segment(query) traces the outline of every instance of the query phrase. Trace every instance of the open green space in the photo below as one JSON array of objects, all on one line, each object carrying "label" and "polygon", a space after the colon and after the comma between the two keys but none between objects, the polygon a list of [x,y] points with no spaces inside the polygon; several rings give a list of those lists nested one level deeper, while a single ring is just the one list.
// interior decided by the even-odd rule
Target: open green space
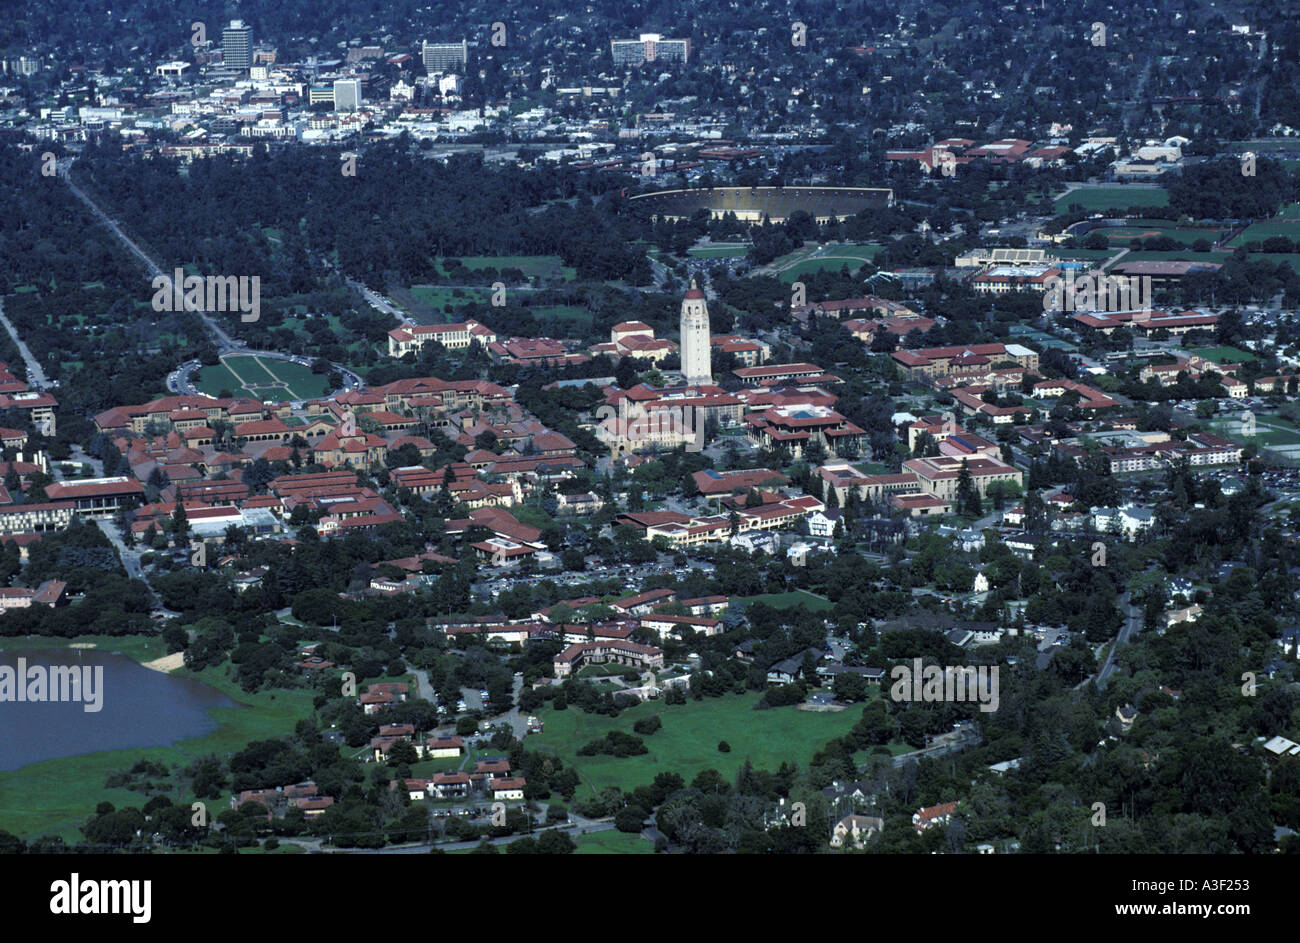
[{"label": "open green space", "polygon": [[[126,770],[142,759],[164,764],[177,772],[208,753],[224,757],[244,748],[249,742],[289,734],[300,719],[312,716],[314,695],[308,690],[279,690],[248,694],[233,679],[234,666],[228,663],[196,673],[181,669],[172,674],[197,679],[221,691],[239,706],[212,708],[209,715],[221,725],[209,734],[164,746],[106,751],[44,761],[0,774],[0,828],[24,838],[58,834],[71,844],[81,838],[79,828],[102,800],[119,807],[144,805],[148,794],[123,788],[104,788],[106,777],[112,772]],[[59,648],[92,641],[101,649],[145,661],[166,653],[159,639],[140,636],[109,638],[89,636],[77,639],[5,639],[4,646],[12,648]],[[173,776],[154,791],[167,794],[177,803],[189,804],[195,797]],[[207,800],[211,816],[227,807],[228,794],[217,799]]]},{"label": "open green space", "polygon": [[1128,243],[1132,239],[1148,239],[1160,237],[1167,237],[1186,246],[1190,246],[1199,240],[1206,240],[1212,243],[1222,234],[1220,230],[1204,228],[1181,227],[1169,220],[1143,220],[1127,226],[1096,229],[1088,233],[1086,238],[1098,232],[1104,235],[1112,245]]},{"label": "open green space", "polygon": [[1291,449],[1300,447],[1300,430],[1291,422],[1278,416],[1255,413],[1255,435],[1246,435],[1239,417],[1223,417],[1210,420],[1209,425],[1217,433],[1240,443],[1252,443],[1262,447]]},{"label": "open green space", "polygon": [[[408,288],[392,287],[388,292],[393,301],[410,313],[417,322],[423,324],[437,324],[455,320],[454,309],[464,306],[472,301],[481,304],[489,303],[491,292],[487,289],[476,289],[445,285],[415,285]],[[445,311],[448,306],[452,308],[452,312]]]},{"label": "open green space", "polygon": [[1145,250],[1129,251],[1117,260],[1121,264],[1139,261],[1181,261],[1198,262],[1222,265],[1231,255],[1227,252],[1196,252],[1188,248],[1174,250]]},{"label": "open green space", "polygon": [[[470,256],[459,259],[465,268],[475,271],[492,268],[499,271],[508,268],[517,268],[529,279],[562,279],[569,282],[576,278],[576,268],[569,266],[565,266],[559,256],[551,255],[539,255],[537,256]],[[447,267],[443,264],[441,268],[445,272]]]},{"label": "open green space", "polygon": [[[699,700],[675,707],[648,700],[624,711],[617,717],[582,713],[575,709],[542,711],[546,732],[528,737],[528,749],[551,754],[577,769],[582,781],[578,799],[613,785],[624,790],[651,783],[659,772],[676,772],[688,782],[703,769],[713,768],[730,780],[747,759],[758,769],[776,770],[783,761],[806,766],[813,755],[831,739],[846,734],[861,716],[861,706],[838,712],[810,712],[787,706],[758,712],[753,709],[760,696],[757,692]],[[649,753],[633,757],[577,756],[577,749],[615,729],[631,734],[635,720],[657,714],[664,725],[657,733],[643,738]],[[724,754],[717,749],[719,741],[726,741],[732,749]]]},{"label": "open green space", "polygon": [[690,256],[698,258],[727,258],[742,257],[746,255],[750,248],[749,244],[741,244],[711,244],[692,248],[687,251]]},{"label": "open green space", "polygon": [[654,854],[653,845],[639,835],[620,832],[616,830],[610,830],[573,836],[574,843],[577,847],[574,854]]},{"label": "open green space", "polygon": [[1238,363],[1255,361],[1259,358],[1252,353],[1232,347],[1218,346],[1192,348],[1191,352],[1217,363]]},{"label": "open green space", "polygon": [[1152,189],[1121,185],[1107,187],[1091,187],[1073,190],[1057,198],[1054,203],[1055,212],[1059,214],[1068,213],[1070,205],[1079,204],[1086,212],[1095,212],[1133,207],[1162,206],[1168,205],[1168,193],[1164,188]]},{"label": "open green space", "polygon": [[803,590],[796,590],[778,594],[765,594],[743,598],[737,601],[747,604],[760,602],[777,609],[796,608],[803,608],[815,612],[829,611],[833,608],[833,604],[825,599]]},{"label": "open green space", "polygon": [[199,371],[195,382],[198,390],[217,396],[221,390],[228,390],[239,396],[248,396],[258,400],[302,400],[320,396],[330,392],[325,374],[312,374],[309,366],[290,362],[249,355],[223,357],[220,364],[203,368]]},{"label": "open green space", "polygon": [[559,321],[566,320],[575,322],[584,327],[590,327],[594,316],[591,311],[585,307],[574,305],[560,305],[545,305],[529,307],[528,309],[538,320],[552,320]]},{"label": "open green space", "polygon": [[1229,247],[1235,247],[1277,236],[1283,236],[1293,240],[1300,237],[1300,218],[1279,218],[1255,222],[1228,243]]},{"label": "open green space", "polygon": [[814,258],[806,257],[812,253],[799,250],[773,262],[772,267],[777,268],[795,262],[779,274],[783,281],[792,282],[811,274],[822,271],[837,271],[845,267],[851,272],[855,271],[886,248],[881,245],[849,244],[831,246],[822,254]]},{"label": "open green space", "polygon": [[1063,260],[1074,260],[1093,261],[1106,260],[1117,254],[1117,249],[1054,248],[1049,251],[1051,255]]},{"label": "open green space", "polygon": [[1284,263],[1290,266],[1295,272],[1300,272],[1300,253],[1282,253],[1250,252],[1247,257],[1247,261],[1252,261],[1265,260],[1275,264],[1280,264]]}]

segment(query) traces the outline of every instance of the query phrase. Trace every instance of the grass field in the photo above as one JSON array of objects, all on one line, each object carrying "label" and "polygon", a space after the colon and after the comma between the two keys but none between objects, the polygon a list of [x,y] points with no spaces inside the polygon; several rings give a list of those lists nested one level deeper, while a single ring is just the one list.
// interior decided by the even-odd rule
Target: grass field
[{"label": "grass field", "polygon": [[1120,264],[1137,261],[1169,261],[1173,260],[1209,263],[1222,265],[1231,255],[1227,252],[1196,252],[1188,248],[1174,250],[1146,250],[1130,251],[1119,259]]},{"label": "grass field", "polygon": [[1159,237],[1168,237],[1186,246],[1190,246],[1199,240],[1203,239],[1213,243],[1221,234],[1220,230],[1180,227],[1168,220],[1145,220],[1132,226],[1112,227],[1094,230],[1086,235],[1088,238],[1095,232],[1099,232],[1106,236],[1111,245],[1126,244],[1133,239],[1147,239]]},{"label": "grass field", "polygon": [[1162,188],[1158,189],[1135,188],[1130,186],[1118,185],[1111,187],[1103,187],[1075,189],[1057,198],[1054,203],[1055,212],[1061,214],[1069,212],[1069,205],[1080,204],[1087,212],[1097,212],[1114,209],[1126,209],[1133,206],[1168,206],[1168,192]]},{"label": "grass field", "polygon": [[574,837],[574,842],[577,847],[574,854],[653,854],[654,850],[652,844],[640,836],[611,830],[591,833]]},{"label": "grass field", "polygon": [[[70,843],[81,838],[79,828],[102,800],[119,807],[144,805],[147,795],[123,788],[106,789],[103,784],[109,772],[127,769],[144,758],[173,767],[184,767],[208,753],[226,757],[252,741],[290,734],[298,720],[312,715],[313,695],[306,690],[247,693],[232,678],[233,665],[228,664],[196,673],[181,670],[175,674],[196,679],[215,687],[240,706],[232,708],[212,708],[211,715],[221,726],[207,735],[179,741],[171,746],[117,750],[49,760],[0,773],[0,828],[25,838],[59,834]],[[75,642],[97,641],[103,650],[117,652],[144,661],[165,653],[159,639],[137,636],[107,639],[88,637],[64,640],[6,639],[9,647],[40,648],[65,647]],[[188,804],[195,799],[187,790],[177,791],[174,778],[166,791],[174,802]],[[208,801],[210,816],[224,809],[228,796]]]},{"label": "grass field", "polygon": [[1284,236],[1292,240],[1300,237],[1300,218],[1291,217],[1268,220],[1254,223],[1239,235],[1230,241],[1228,245],[1233,248],[1253,242],[1261,241],[1274,236]]},{"label": "grass field", "polygon": [[704,246],[696,247],[688,250],[689,255],[696,258],[727,258],[742,257],[746,255],[750,248],[749,244],[712,244]]},{"label": "grass field", "polygon": [[1105,260],[1114,256],[1118,250],[1112,249],[1077,249],[1060,248],[1051,250],[1052,254],[1063,260],[1073,260],[1096,261]]},{"label": "grass field", "polygon": [[804,608],[814,612],[830,611],[834,605],[827,600],[802,590],[798,590],[779,594],[767,594],[744,598],[737,600],[746,604],[760,602],[772,607],[780,609],[793,608]]},{"label": "grass field", "polygon": [[203,368],[197,376],[196,387],[203,392],[216,395],[222,390],[228,390],[239,396],[248,396],[258,400],[302,400],[320,396],[330,391],[325,375],[312,373],[310,367],[290,362],[255,356],[242,355],[222,358],[221,364]]},{"label": "grass field", "polygon": [[[500,270],[508,268],[518,268],[530,279],[543,279],[558,278],[568,281],[576,279],[576,268],[563,265],[561,257],[552,255],[540,256],[476,256],[464,257],[460,259],[465,268],[475,271],[490,268]],[[445,263],[441,268],[446,271]]]},{"label": "grass field", "polygon": [[1217,363],[1240,363],[1254,361],[1258,359],[1254,354],[1231,347],[1216,346],[1210,347],[1194,348],[1191,352]]},{"label": "grass field", "polygon": [[573,321],[584,327],[589,327],[593,319],[593,314],[589,309],[575,305],[542,305],[527,308],[538,320],[566,320]]},{"label": "grass field", "polygon": [[[806,712],[791,706],[756,712],[757,692],[667,706],[660,702],[644,702],[622,712],[617,718],[588,714],[573,709],[544,711],[545,732],[528,737],[529,749],[552,754],[576,768],[582,780],[577,797],[587,796],[613,785],[625,790],[650,783],[659,772],[676,772],[688,782],[701,771],[712,767],[730,780],[748,758],[757,769],[776,770],[784,760],[804,766],[829,740],[847,733],[862,715],[860,706],[836,713]],[[643,739],[649,752],[640,756],[618,758],[607,756],[582,757],[575,752],[583,745],[615,729],[630,733],[635,720],[657,714],[663,720],[662,730]],[[729,753],[718,752],[717,745],[724,739],[732,747]]]},{"label": "grass field", "polygon": [[1255,422],[1255,436],[1245,434],[1241,420],[1236,417],[1215,418],[1208,423],[1215,432],[1243,444],[1255,444],[1262,448],[1277,449],[1290,455],[1300,449],[1300,430],[1292,423],[1280,417],[1271,415],[1260,415],[1257,411]]},{"label": "grass field", "polygon": [[800,250],[771,263],[775,269],[794,261],[794,264],[780,272],[779,276],[783,281],[792,282],[802,277],[824,270],[837,271],[846,266],[851,273],[874,257],[885,248],[879,245],[830,245],[824,253],[814,258],[805,257],[810,254]]},{"label": "grass field", "polygon": [[1295,272],[1300,272],[1300,253],[1278,253],[1250,252],[1246,261],[1252,261],[1265,260],[1275,264],[1287,263]]}]

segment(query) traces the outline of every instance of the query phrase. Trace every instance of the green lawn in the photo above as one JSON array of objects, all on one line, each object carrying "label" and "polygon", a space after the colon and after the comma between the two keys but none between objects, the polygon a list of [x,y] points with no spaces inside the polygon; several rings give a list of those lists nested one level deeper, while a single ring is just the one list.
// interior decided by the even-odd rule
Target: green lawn
[{"label": "green lawn", "polygon": [[[837,271],[846,266],[850,272],[855,271],[885,248],[880,245],[847,244],[831,246],[824,253],[815,258],[805,258],[780,273],[781,281],[792,282],[805,276],[824,270]],[[779,267],[799,258],[804,249],[771,263],[775,267]]]},{"label": "green lawn", "polygon": [[1253,437],[1243,433],[1241,420],[1237,418],[1219,418],[1211,420],[1209,424],[1215,432],[1240,443],[1253,443],[1262,447],[1300,447],[1300,429],[1288,421],[1277,416],[1269,415],[1260,415],[1256,412],[1256,433]]},{"label": "green lawn", "polygon": [[1192,353],[1219,363],[1237,363],[1254,361],[1258,359],[1254,354],[1231,347],[1217,346],[1213,347],[1205,347],[1192,349]]},{"label": "green lawn", "polygon": [[1128,226],[1097,229],[1088,233],[1088,238],[1095,232],[1101,232],[1113,246],[1118,244],[1122,246],[1136,238],[1144,239],[1166,236],[1186,246],[1190,246],[1199,240],[1203,239],[1213,243],[1220,234],[1220,230],[1180,227],[1168,220],[1143,220]]},{"label": "green lawn", "polygon": [[750,247],[748,244],[711,244],[703,246],[695,247],[688,250],[690,256],[698,258],[727,258],[742,257],[746,255]]},{"label": "green lawn", "polygon": [[[659,772],[676,772],[688,782],[701,771],[712,767],[730,780],[748,758],[757,769],[774,770],[786,761],[804,766],[829,740],[847,733],[862,715],[859,706],[838,713],[801,711],[791,706],[755,712],[760,694],[748,693],[667,706],[661,702],[644,702],[622,712],[618,717],[586,714],[575,709],[542,711],[546,731],[528,737],[529,749],[550,753],[576,768],[582,780],[578,798],[614,785],[623,790],[650,783]],[[577,756],[576,749],[614,729],[632,733],[635,720],[657,714],[664,724],[658,732],[643,739],[650,752],[635,757]],[[733,748],[725,754],[716,748],[723,739]]]},{"label": "green lawn", "polygon": [[1294,218],[1279,218],[1254,223],[1227,244],[1233,248],[1253,242],[1261,241],[1274,236],[1284,236],[1293,240],[1300,237],[1300,219]]},{"label": "green lawn", "polygon": [[[576,268],[563,265],[562,258],[554,255],[539,255],[537,256],[476,256],[464,257],[460,259],[465,268],[475,271],[493,267],[498,271],[508,268],[516,268],[522,271],[526,277],[532,279],[561,278],[569,282],[576,278]],[[442,270],[447,271],[444,263]]]},{"label": "green lawn", "polygon": [[1122,264],[1137,261],[1185,261],[1209,263],[1222,265],[1231,255],[1227,252],[1196,252],[1188,248],[1174,250],[1146,250],[1130,251],[1122,256],[1118,261]]},{"label": "green lawn", "polygon": [[[176,769],[210,753],[225,758],[253,741],[290,734],[299,720],[313,715],[313,694],[306,690],[281,690],[247,694],[233,679],[233,665],[228,664],[196,673],[183,669],[173,674],[198,679],[221,691],[240,706],[211,709],[211,715],[221,726],[204,736],[182,740],[170,746],[115,750],[49,760],[0,773],[0,828],[25,838],[59,834],[70,843],[81,838],[79,828],[102,800],[119,807],[143,805],[149,796],[133,790],[103,787],[108,773],[132,767],[139,759],[148,759]],[[157,640],[137,636],[103,640],[103,650],[119,652],[139,660],[149,660],[166,652]],[[165,790],[174,802],[188,804],[196,798],[172,776]],[[229,793],[215,800],[206,800],[210,818],[228,807]],[[5,640],[10,647],[61,647],[28,639]],[[66,640],[66,644],[97,639],[91,635],[83,639]]]},{"label": "green lawn", "polygon": [[121,654],[140,662],[150,661],[168,654],[166,646],[159,636],[130,635],[122,636],[85,635],[74,638],[61,638],[26,636],[0,638],[0,649],[41,650],[70,648],[74,644],[110,653]]},{"label": "green lawn", "polygon": [[324,374],[313,374],[308,366],[256,356],[236,356],[223,358],[220,364],[201,369],[196,379],[197,389],[214,396],[227,389],[238,396],[248,396],[260,400],[301,400],[322,396],[330,391]]},{"label": "green lawn", "polygon": [[833,609],[833,604],[827,600],[803,590],[797,590],[779,594],[766,594],[743,598],[737,601],[747,604],[759,602],[778,609],[793,608],[805,608],[813,612],[822,612]]},{"label": "green lawn", "polygon": [[1049,250],[1051,254],[1063,260],[1073,260],[1096,261],[1109,259],[1117,253],[1118,249],[1082,249],[1054,248]]},{"label": "green lawn", "polygon": [[1097,212],[1115,209],[1126,209],[1133,206],[1168,206],[1168,192],[1162,188],[1158,189],[1135,188],[1130,186],[1118,185],[1111,187],[1086,188],[1073,190],[1057,198],[1054,205],[1055,212],[1059,214],[1067,213],[1071,205],[1080,204],[1086,212]]},{"label": "green lawn", "polygon": [[653,845],[639,835],[629,834],[612,830],[574,836],[574,842],[577,847],[574,854],[654,854]]},{"label": "green lawn", "polygon": [[538,320],[566,320],[573,321],[584,327],[590,327],[594,316],[591,311],[585,307],[574,305],[541,305],[527,308]]}]

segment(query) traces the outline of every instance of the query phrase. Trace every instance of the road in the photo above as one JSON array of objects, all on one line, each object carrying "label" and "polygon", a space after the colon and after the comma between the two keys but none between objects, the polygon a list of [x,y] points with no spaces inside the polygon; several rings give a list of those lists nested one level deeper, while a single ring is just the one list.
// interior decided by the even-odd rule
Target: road
[{"label": "road", "polygon": [[[70,178],[71,161],[60,161],[58,168],[60,178],[87,207],[144,265],[150,279],[169,275],[126,234],[115,219],[111,217],[83,192]],[[214,317],[202,309],[193,312],[200,317],[213,338],[219,355],[234,354],[254,354],[272,359],[295,361],[299,359],[296,355],[272,351],[251,350],[243,341],[231,337]],[[174,386],[173,392],[196,392],[188,377],[190,371],[183,364],[174,375],[175,379],[169,378],[169,386]],[[359,376],[340,364],[331,364],[344,378],[344,391],[361,388],[362,382]],[[404,316],[390,305],[380,309],[405,320]],[[365,287],[349,281],[361,290]]]},{"label": "road", "polygon": [[1133,605],[1127,592],[1120,599],[1127,613],[1127,617],[1097,677],[1097,685],[1099,689],[1104,689],[1110,677],[1118,667],[1115,658],[1116,653],[1120,646],[1126,643],[1140,631],[1142,615],[1141,610]]},{"label": "road", "polygon": [[127,548],[115,524],[109,521],[96,518],[95,522],[99,528],[109,539],[117,551],[129,578],[142,581],[148,589],[155,606],[161,606],[160,599],[146,578],[140,560],[141,550]]},{"label": "road", "polygon": [[892,766],[898,768],[909,762],[923,758],[932,758],[956,752],[978,744],[982,738],[972,726],[964,726],[960,729],[936,736],[931,744],[925,748],[892,757]]},{"label": "road", "polygon": [[44,372],[39,363],[19,335],[16,329],[4,313],[3,306],[3,299],[0,297],[0,320],[16,345],[27,367],[28,383],[42,390],[48,388],[48,381]]},{"label": "road", "polygon": [[[446,842],[394,845],[384,848],[325,848],[320,839],[281,839],[281,844],[299,844],[307,851],[343,852],[349,855],[427,855],[434,847],[446,851],[467,851],[478,846],[478,842]],[[572,825],[559,829],[571,835],[586,835],[599,831],[610,831],[615,823],[611,821],[590,821],[576,816],[571,812],[569,818],[573,819]],[[508,835],[504,838],[489,839],[489,844],[502,845],[511,843],[523,838],[537,838],[537,830],[523,835]]]},{"label": "road", "polygon": [[[150,279],[169,275],[129,237],[125,234],[116,220],[109,216],[72,181],[69,173],[72,161],[64,162],[60,161],[58,166],[59,176],[69,188],[91,211],[134,255],[144,263]],[[243,348],[243,343],[231,338],[222,328],[219,323],[206,312],[200,310],[193,312],[198,314],[214,337],[219,350]]]}]

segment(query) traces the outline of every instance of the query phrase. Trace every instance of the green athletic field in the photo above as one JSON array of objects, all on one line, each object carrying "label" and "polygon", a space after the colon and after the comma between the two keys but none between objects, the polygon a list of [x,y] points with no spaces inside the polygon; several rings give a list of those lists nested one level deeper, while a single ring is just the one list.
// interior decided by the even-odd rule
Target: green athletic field
[{"label": "green athletic field", "polygon": [[1137,188],[1129,186],[1117,185],[1118,186],[1075,189],[1057,198],[1054,203],[1055,213],[1062,214],[1069,212],[1069,207],[1074,204],[1080,204],[1086,212],[1099,212],[1115,209],[1126,209],[1133,206],[1168,206],[1168,192],[1162,188],[1158,189]]},{"label": "green athletic field", "polygon": [[710,244],[689,249],[688,254],[693,257],[700,258],[719,258],[742,257],[749,251],[750,246],[746,244]]},{"label": "green athletic field", "polygon": [[312,374],[310,367],[290,362],[249,355],[223,357],[221,364],[203,368],[196,377],[195,386],[202,392],[217,395],[223,390],[228,390],[238,396],[245,396],[262,401],[302,400],[321,396],[329,392],[328,383],[324,374]]}]

